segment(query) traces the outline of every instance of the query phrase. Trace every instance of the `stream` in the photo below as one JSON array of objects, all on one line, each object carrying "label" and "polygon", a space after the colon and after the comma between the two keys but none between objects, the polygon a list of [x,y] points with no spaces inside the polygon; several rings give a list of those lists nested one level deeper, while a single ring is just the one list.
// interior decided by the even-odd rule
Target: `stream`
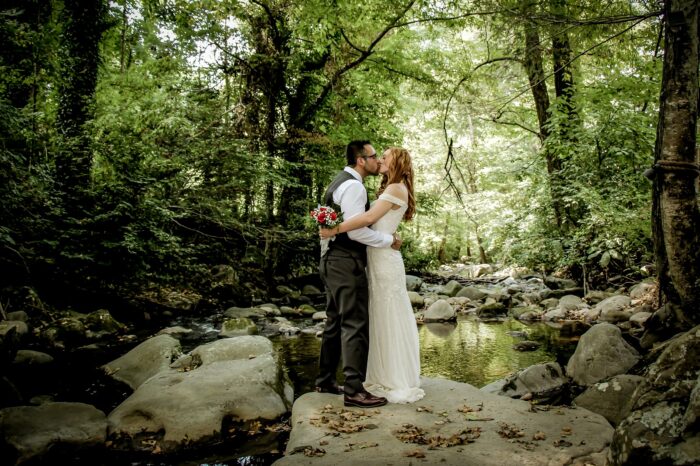
[{"label": "stream", "polygon": [[[520,369],[543,362],[556,361],[564,366],[575,349],[577,340],[560,338],[557,326],[544,323],[525,324],[511,318],[500,321],[486,322],[469,314],[458,316],[457,322],[419,324],[419,333],[422,376],[444,378],[481,387]],[[98,367],[127,352],[150,335],[143,334],[131,341],[118,345],[96,348],[87,347],[57,356],[53,371],[41,374],[42,381],[33,380],[41,387],[22,386],[23,393],[51,393],[55,401],[75,401],[92,404],[108,414],[131,393],[129,388],[112,381]],[[109,459],[100,458],[99,464],[130,464],[134,465],[157,464],[198,465],[269,465],[281,456],[288,435],[282,435],[265,446],[243,451],[227,445],[212,448],[204,458],[201,451],[188,453],[166,462],[147,459],[117,455]],[[321,340],[313,333],[301,333],[294,336],[268,335],[283,361],[294,387],[295,399],[313,389]],[[200,345],[217,339],[223,316],[222,312],[209,315],[187,315],[174,318],[166,325],[187,327],[193,331],[181,338],[182,352],[188,352]],[[525,339],[536,341],[541,344],[536,350],[523,352],[514,350],[513,345]],[[293,325],[302,329],[316,326],[311,318],[291,319]],[[95,464],[95,458],[71,458],[72,464]],[[264,326],[260,334],[267,335]],[[339,381],[343,379],[339,369]],[[21,378],[28,382],[32,378]]]}]

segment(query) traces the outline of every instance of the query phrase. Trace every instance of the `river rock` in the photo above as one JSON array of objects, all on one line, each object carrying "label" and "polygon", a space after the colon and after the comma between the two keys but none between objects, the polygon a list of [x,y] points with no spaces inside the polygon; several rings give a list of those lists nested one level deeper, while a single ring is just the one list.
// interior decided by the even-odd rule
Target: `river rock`
[{"label": "river rock", "polygon": [[528,293],[523,293],[520,297],[525,304],[530,305],[538,305],[542,300],[542,298],[539,292],[530,292]]},{"label": "river rock", "polygon": [[41,336],[48,344],[57,348],[64,348],[67,346],[76,346],[83,343],[86,339],[86,327],[80,319],[75,317],[65,317],[58,320],[42,332]]},{"label": "river rock", "polygon": [[542,312],[538,310],[532,310],[521,313],[517,318],[521,321],[527,321],[525,322],[536,321],[541,320],[542,316]]},{"label": "river rock", "polygon": [[151,377],[160,372],[168,369],[173,360],[177,359],[181,353],[181,348],[178,340],[168,335],[158,335],[143,342],[124,355],[102,366],[106,373],[116,380],[126,383],[134,390]]},{"label": "river rock", "polygon": [[473,301],[483,300],[487,295],[485,291],[479,288],[472,286],[467,286],[460,289],[456,295],[456,296],[461,297],[466,297]]},{"label": "river rock", "polygon": [[6,315],[6,320],[9,321],[21,321],[26,323],[29,322],[29,318],[28,314],[24,311],[19,311],[8,312]]},{"label": "river rock", "polygon": [[520,319],[523,314],[530,312],[534,312],[539,313],[541,310],[537,307],[514,307],[510,309],[509,314],[513,317],[517,319]]},{"label": "river rock", "polygon": [[224,316],[228,318],[247,318],[256,321],[262,319],[268,315],[270,309],[265,309],[257,307],[250,308],[230,307],[224,312]]},{"label": "river rock", "polygon": [[620,424],[615,431],[609,452],[608,459],[611,465],[634,464],[666,464],[683,465],[700,464],[700,432],[697,427],[700,416],[700,325],[671,340],[667,343],[656,361],[650,365],[644,379],[635,392],[631,413]]},{"label": "river rock", "polygon": [[630,289],[629,296],[632,299],[640,299],[644,297],[648,294],[656,290],[656,285],[652,283],[642,282],[635,285]]},{"label": "river rock", "polygon": [[171,453],[193,445],[212,442],[217,443],[222,441],[222,429],[230,422],[239,423],[252,420],[273,421],[278,419],[290,410],[294,391],[275,353],[265,353],[250,359],[220,360],[216,358],[192,370],[182,372],[171,370],[160,372],[140,386],[130,397],[109,414],[109,433],[117,445],[126,444],[128,448],[139,447],[141,437],[153,438],[158,448],[165,453]]},{"label": "river rock", "polygon": [[322,294],[322,291],[313,285],[307,284],[308,285],[304,285],[301,291],[301,294],[305,296],[314,296]]},{"label": "river rock", "polygon": [[17,464],[38,460],[52,450],[74,451],[103,445],[106,439],[107,423],[105,414],[93,406],[81,403],[57,402],[50,402],[37,406],[20,406],[7,408],[0,410],[0,441],[3,445],[3,464]]},{"label": "river rock", "polygon": [[192,365],[186,368],[190,369],[220,361],[248,359],[273,352],[273,346],[271,341],[265,337],[248,335],[239,337],[222,339],[198,346],[189,354],[192,358]]},{"label": "river rock", "polygon": [[156,335],[169,335],[175,338],[179,339],[185,335],[191,334],[194,330],[178,326],[174,326],[172,327],[168,327],[161,330]]},{"label": "river rock", "polygon": [[537,349],[541,346],[541,343],[534,341],[527,340],[523,341],[513,344],[512,347],[514,350],[523,352],[528,351],[533,351]]},{"label": "river rock", "polygon": [[422,307],[425,301],[423,296],[422,296],[418,293],[414,291],[409,291],[408,294],[409,299],[413,307]]},{"label": "river rock", "polygon": [[636,350],[623,339],[619,328],[614,325],[606,323],[596,324],[582,336],[573,355],[569,360],[567,366],[567,374],[579,385],[586,386],[600,381],[608,377],[624,373],[637,363],[639,356]]},{"label": "river rock", "polygon": [[[389,404],[375,410],[351,410],[351,417],[343,413],[349,410],[343,407],[342,397],[318,393],[306,393],[296,400],[291,420],[292,430],[284,456],[274,466],[307,465],[390,465],[401,466],[409,464],[487,466],[520,465],[555,465],[574,464],[577,459],[604,450],[613,429],[603,417],[581,408],[563,408],[555,410],[533,412],[529,402],[488,394],[470,385],[442,379],[421,378],[421,383],[426,395],[418,404]],[[439,435],[446,440],[454,434],[477,428],[481,430],[473,443],[461,446],[428,448],[431,439]],[[523,440],[531,444],[532,448],[523,448],[523,444],[501,436],[498,431],[504,429],[500,423],[506,423],[523,431]],[[400,431],[405,431],[413,426],[423,429],[424,434],[414,435],[407,434],[402,442]],[[340,426],[357,432],[339,435],[333,426]],[[306,457],[304,451],[314,452],[321,448],[325,453],[320,456]],[[561,445],[555,444],[565,430],[572,432]],[[546,441],[532,441],[533,434],[541,431]],[[417,450],[422,459],[408,456]],[[462,413],[457,410],[471,408],[474,412]],[[324,416],[329,422],[318,422]],[[440,413],[448,413],[447,418]]]},{"label": "river rock", "polygon": [[326,311],[318,311],[312,315],[312,320],[315,321],[325,321],[327,318]]},{"label": "river rock", "polygon": [[242,318],[231,318],[227,319],[223,322],[219,337],[226,338],[244,335],[249,335],[256,334],[258,331],[257,325],[248,318],[240,317]]},{"label": "river rock", "polygon": [[464,287],[461,283],[455,280],[451,280],[446,284],[442,287],[441,293],[449,297],[453,297],[457,295],[457,293]]},{"label": "river rock", "polygon": [[581,309],[587,307],[580,297],[575,295],[565,295],[559,300],[558,307],[567,311],[572,310],[576,310]]},{"label": "river rock", "polygon": [[544,313],[542,319],[546,321],[550,321],[554,322],[566,319],[567,311],[563,309],[558,308],[554,308]]},{"label": "river rock", "polygon": [[597,304],[606,299],[614,295],[609,292],[596,290],[592,290],[585,294],[584,300],[589,304],[593,305]]},{"label": "river rock", "polygon": [[590,308],[585,310],[583,316],[583,320],[588,323],[597,321],[600,317],[601,311],[599,308],[595,307],[594,308]]},{"label": "river rock", "polygon": [[591,386],[583,393],[574,399],[575,404],[603,416],[615,427],[629,414],[634,392],[640,383],[644,378],[640,376],[627,374],[622,374],[613,377],[603,382],[597,383]]},{"label": "river rock", "polygon": [[620,311],[625,309],[629,307],[631,303],[630,297],[623,295],[614,295],[602,301],[595,306],[601,311],[601,319],[607,313],[613,311]]},{"label": "river rock", "polygon": [[309,317],[313,316],[318,310],[316,308],[309,304],[301,304],[298,308],[300,313],[304,316]]},{"label": "river rock", "polygon": [[446,300],[440,299],[431,305],[423,314],[423,320],[426,322],[434,322],[456,320],[456,314],[454,309]]},{"label": "river rock", "polygon": [[553,290],[560,290],[570,288],[574,288],[578,285],[574,280],[562,278],[551,276],[547,276],[543,279],[546,286]]},{"label": "river rock", "polygon": [[583,288],[579,287],[575,288],[560,289],[550,290],[544,290],[539,293],[542,299],[552,298],[556,298],[558,299],[564,296],[569,295],[583,296]]},{"label": "river rock", "polygon": [[582,335],[591,328],[590,324],[581,321],[575,320],[568,320],[563,322],[559,332],[560,336],[565,337],[579,336]]},{"label": "river rock", "polygon": [[548,299],[543,299],[539,304],[546,310],[554,309],[558,306],[559,302],[560,301],[556,298],[546,298]]},{"label": "river rock", "polygon": [[643,312],[638,312],[633,314],[629,319],[629,320],[633,327],[643,328],[646,321],[651,317],[652,313],[651,312],[647,312],[641,311]]},{"label": "river rock", "polygon": [[406,280],[406,283],[407,291],[419,291],[423,282],[424,281],[420,278],[412,275],[407,275],[405,276]]},{"label": "river rock", "polygon": [[495,268],[490,264],[474,264],[472,265],[468,265],[459,271],[459,275],[466,278],[476,278],[495,273]]},{"label": "river rock", "polygon": [[84,322],[87,328],[93,332],[98,333],[113,334],[123,332],[127,330],[127,326],[115,319],[107,309],[100,309],[89,314],[85,317]]},{"label": "river rock", "polygon": [[555,362],[546,363],[530,366],[507,377],[501,382],[490,384],[482,388],[483,391],[501,396],[513,398],[520,398],[529,393],[534,399],[543,400],[549,400],[557,398],[567,386],[569,382],[568,378],[564,375],[561,366]]},{"label": "river rock", "polygon": [[612,324],[618,323],[627,322],[632,315],[632,311],[628,309],[624,310],[611,309],[606,311],[601,311],[600,315],[598,320],[605,322],[614,323]]},{"label": "river rock", "polygon": [[495,302],[496,303],[486,304],[482,306],[477,309],[477,315],[482,319],[486,319],[497,318],[502,317],[507,315],[508,311],[507,307],[503,303]]},{"label": "river rock", "polygon": [[14,364],[24,366],[37,366],[46,365],[51,363],[55,360],[51,355],[42,352],[31,350],[18,350],[16,356],[14,360]]}]

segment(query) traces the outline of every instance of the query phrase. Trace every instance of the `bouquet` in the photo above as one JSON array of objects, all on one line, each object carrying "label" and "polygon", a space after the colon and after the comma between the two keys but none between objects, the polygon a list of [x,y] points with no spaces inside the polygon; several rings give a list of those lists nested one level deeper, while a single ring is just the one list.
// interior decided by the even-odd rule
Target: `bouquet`
[{"label": "bouquet", "polygon": [[[337,212],[330,207],[319,205],[317,208],[310,212],[310,216],[318,227],[329,228],[333,228],[342,222],[342,214]],[[334,237],[321,240],[321,257],[325,256],[325,255],[329,249],[329,243],[336,238]]]},{"label": "bouquet", "polygon": [[317,226],[325,228],[333,228],[342,222],[342,215],[337,213],[335,210],[330,207],[324,206],[318,206],[317,208],[310,212],[310,216],[315,220]]}]

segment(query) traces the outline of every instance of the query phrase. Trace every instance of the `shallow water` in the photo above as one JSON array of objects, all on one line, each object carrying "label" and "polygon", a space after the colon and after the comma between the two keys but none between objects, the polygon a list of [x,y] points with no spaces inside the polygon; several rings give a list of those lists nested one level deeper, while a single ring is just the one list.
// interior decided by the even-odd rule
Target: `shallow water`
[{"label": "shallow water", "polygon": [[[445,378],[481,387],[520,369],[543,362],[556,361],[564,365],[575,348],[576,341],[560,339],[558,329],[543,323],[527,325],[512,319],[501,322],[484,322],[468,317],[460,317],[456,323],[432,323],[419,326],[422,376]],[[313,389],[321,340],[313,335],[302,334],[294,337],[274,337],[273,341],[284,360],[295,389],[295,398]],[[539,342],[541,346],[535,351],[522,352],[514,350],[511,346],[525,338],[508,335],[509,331],[525,331],[528,335],[527,339]],[[342,380],[341,372],[338,379]]]}]

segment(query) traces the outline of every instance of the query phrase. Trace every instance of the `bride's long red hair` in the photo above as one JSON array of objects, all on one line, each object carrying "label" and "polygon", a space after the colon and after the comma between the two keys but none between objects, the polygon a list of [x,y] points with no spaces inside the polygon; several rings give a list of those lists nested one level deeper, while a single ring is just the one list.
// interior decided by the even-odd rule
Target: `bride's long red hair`
[{"label": "bride's long red hair", "polygon": [[398,147],[389,147],[386,151],[392,154],[392,163],[387,173],[382,175],[382,180],[377,195],[381,195],[389,184],[398,183],[403,183],[408,189],[408,207],[403,218],[406,220],[411,220],[415,214],[415,207],[416,205],[414,191],[414,173],[410,154],[406,149]]}]

